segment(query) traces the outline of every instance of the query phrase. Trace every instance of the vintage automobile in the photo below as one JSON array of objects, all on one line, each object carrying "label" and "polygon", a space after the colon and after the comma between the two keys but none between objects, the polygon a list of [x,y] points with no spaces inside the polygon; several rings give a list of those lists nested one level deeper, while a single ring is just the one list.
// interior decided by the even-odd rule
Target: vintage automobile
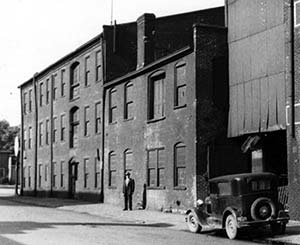
[{"label": "vintage automobile", "polygon": [[198,200],[196,207],[186,211],[186,220],[189,230],[193,232],[200,232],[202,228],[225,229],[229,239],[235,239],[240,228],[252,226],[254,227],[270,225],[272,234],[283,234],[289,220],[289,216],[287,211],[283,209],[283,205],[278,200],[278,179],[276,175],[272,173],[247,173],[223,176],[214,178],[209,180],[210,195],[204,200]]}]

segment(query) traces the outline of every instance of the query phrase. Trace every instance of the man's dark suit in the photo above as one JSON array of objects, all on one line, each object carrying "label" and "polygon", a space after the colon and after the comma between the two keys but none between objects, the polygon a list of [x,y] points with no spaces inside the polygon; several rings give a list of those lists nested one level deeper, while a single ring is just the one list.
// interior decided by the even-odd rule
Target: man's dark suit
[{"label": "man's dark suit", "polygon": [[129,205],[129,209],[132,210],[132,196],[134,192],[135,187],[135,183],[133,179],[129,178],[129,181],[127,185],[126,184],[126,180],[125,178],[123,186],[124,202],[125,205],[124,209],[127,210],[128,208],[128,203]]}]

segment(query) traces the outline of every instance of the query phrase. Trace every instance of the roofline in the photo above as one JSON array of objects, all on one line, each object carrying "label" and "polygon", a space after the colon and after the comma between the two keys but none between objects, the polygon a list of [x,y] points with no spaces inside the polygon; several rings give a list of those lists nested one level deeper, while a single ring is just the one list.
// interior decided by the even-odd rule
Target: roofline
[{"label": "roofline", "polygon": [[[63,62],[69,59],[70,59],[78,53],[94,45],[103,37],[103,33],[101,33],[80,46],[73,51],[64,56],[41,71],[37,73],[34,74],[35,77],[38,78],[42,76],[55,67],[57,67]],[[31,78],[20,85],[17,87],[19,88],[33,81],[33,77]]]},{"label": "roofline", "polygon": [[125,80],[129,80],[139,76],[140,75],[146,73],[163,65],[170,62],[172,60],[174,60],[193,52],[193,51],[192,47],[188,46],[185,47],[173,53],[155,61],[140,69],[126,74],[123,76],[117,78],[106,83],[104,83],[104,89],[105,89],[123,82]]}]

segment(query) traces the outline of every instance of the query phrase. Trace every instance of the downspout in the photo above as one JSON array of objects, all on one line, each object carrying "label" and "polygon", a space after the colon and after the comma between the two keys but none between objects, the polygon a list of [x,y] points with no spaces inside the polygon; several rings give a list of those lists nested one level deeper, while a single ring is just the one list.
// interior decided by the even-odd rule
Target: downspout
[{"label": "downspout", "polygon": [[295,68],[294,45],[294,0],[291,0],[291,12],[290,23],[291,41],[291,128],[292,138],[295,138]]},{"label": "downspout", "polygon": [[51,75],[50,84],[50,197],[54,196],[53,195],[53,142],[54,144],[53,139],[53,83],[54,83],[53,79],[53,75]]},{"label": "downspout", "polygon": [[34,196],[37,196],[37,163],[38,145],[38,114],[37,97],[37,93],[36,76],[39,74],[37,73],[36,72],[33,76],[33,85],[35,101],[35,112],[34,117],[35,129],[34,138],[35,136],[34,143]]},{"label": "downspout", "polygon": [[[23,170],[24,166],[24,154],[23,156],[24,150],[24,113],[24,108],[23,110],[24,103],[22,93],[23,95],[22,87],[20,87],[20,92],[21,110],[21,129],[20,136],[21,134],[20,147],[20,159],[19,157],[20,165],[20,195],[23,196],[23,188],[24,188],[23,184],[24,174]],[[15,181],[18,182],[18,181],[19,180]]]}]

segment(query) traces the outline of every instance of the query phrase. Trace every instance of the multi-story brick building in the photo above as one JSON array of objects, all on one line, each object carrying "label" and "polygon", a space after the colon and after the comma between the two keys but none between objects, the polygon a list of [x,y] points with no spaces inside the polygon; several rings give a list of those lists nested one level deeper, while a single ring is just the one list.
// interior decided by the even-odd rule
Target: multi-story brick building
[{"label": "multi-story brick building", "polygon": [[[22,115],[22,148],[21,155],[23,170],[23,183],[22,187],[24,194],[42,194],[56,196],[66,196],[93,199],[118,204],[122,202],[122,184],[125,170],[131,171],[136,181],[135,203],[141,203],[151,208],[179,208],[193,205],[197,197],[204,197],[206,190],[208,144],[223,132],[219,126],[227,109],[227,40],[224,25],[224,8],[217,8],[158,18],[151,14],[145,14],[135,22],[103,27],[103,33],[37,74],[31,79],[21,85]],[[214,119],[215,114],[221,115]]]}]

